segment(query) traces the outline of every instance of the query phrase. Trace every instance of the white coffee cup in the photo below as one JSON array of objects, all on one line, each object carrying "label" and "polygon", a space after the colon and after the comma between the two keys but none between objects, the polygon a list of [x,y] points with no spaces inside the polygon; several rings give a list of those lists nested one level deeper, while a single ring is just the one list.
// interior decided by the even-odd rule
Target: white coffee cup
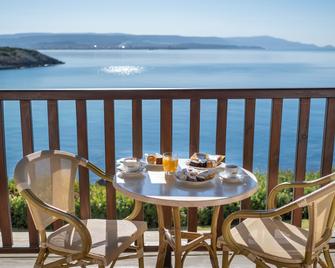
[{"label": "white coffee cup", "polygon": [[239,167],[237,165],[231,164],[226,164],[225,166],[225,170],[228,174],[232,176],[236,176],[239,170]]},{"label": "white coffee cup", "polygon": [[125,168],[126,172],[134,172],[139,170],[141,165],[141,162],[136,158],[125,158],[122,163],[123,163],[123,164]]}]

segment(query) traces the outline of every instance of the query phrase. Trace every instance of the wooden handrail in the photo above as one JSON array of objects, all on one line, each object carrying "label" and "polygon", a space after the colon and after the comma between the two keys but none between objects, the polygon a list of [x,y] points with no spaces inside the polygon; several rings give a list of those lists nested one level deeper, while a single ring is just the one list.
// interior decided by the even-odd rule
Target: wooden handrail
[{"label": "wooden handrail", "polygon": [[282,89],[278,88],[250,89],[186,89],[182,88],[178,89],[159,88],[155,89],[150,88],[150,89],[141,88],[133,89],[104,89],[98,88],[96,89],[58,89],[36,90],[0,90],[0,100],[91,100],[114,99],[189,99],[193,98],[198,99],[216,99],[220,98],[227,99],[245,99],[249,98],[262,99],[268,99],[279,98],[283,99],[294,98],[335,98],[335,88],[302,88]]}]

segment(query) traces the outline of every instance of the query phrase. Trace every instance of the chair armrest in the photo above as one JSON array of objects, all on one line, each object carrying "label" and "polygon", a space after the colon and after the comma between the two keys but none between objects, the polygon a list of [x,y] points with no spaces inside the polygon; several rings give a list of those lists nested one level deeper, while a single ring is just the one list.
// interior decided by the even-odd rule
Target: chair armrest
[{"label": "chair armrest", "polygon": [[91,236],[87,228],[80,219],[73,215],[57,208],[47,204],[40,199],[29,189],[24,189],[20,194],[33,205],[37,207],[47,214],[64,221],[75,227],[79,234],[81,238],[82,242],[82,248],[81,255],[86,256],[89,252],[92,245],[92,241]]},{"label": "chair armrest", "polygon": [[[86,163],[86,167],[90,170],[95,174],[100,177],[104,180],[112,183],[113,181],[113,179],[109,176],[101,169],[92,163],[88,161]],[[142,202],[135,200],[135,204],[133,209],[131,213],[124,219],[129,220],[133,220],[138,216],[142,209]]]},{"label": "chair armrest", "polygon": [[230,249],[236,252],[240,252],[240,249],[237,243],[234,239],[231,232],[231,226],[233,221],[237,219],[258,218],[274,218],[292,211],[300,207],[308,206],[304,198],[300,198],[295,201],[276,209],[264,210],[257,210],[259,211],[251,210],[243,210],[235,212],[229,215],[224,221],[222,227],[222,234],[225,242]]},{"label": "chair armrest", "polygon": [[278,193],[285,189],[305,188],[308,187],[319,186],[324,184],[328,184],[330,182],[335,179],[335,173],[333,173],[320,178],[315,180],[309,181],[299,181],[293,182],[287,183],[289,182],[282,183],[274,187],[269,194],[267,203],[267,207],[268,209],[272,209],[276,207],[276,198]]},{"label": "chair armrest", "polygon": [[101,169],[92,163],[88,161],[86,163],[86,168],[87,168],[95,174],[104,180],[112,183],[113,181],[114,180]]}]

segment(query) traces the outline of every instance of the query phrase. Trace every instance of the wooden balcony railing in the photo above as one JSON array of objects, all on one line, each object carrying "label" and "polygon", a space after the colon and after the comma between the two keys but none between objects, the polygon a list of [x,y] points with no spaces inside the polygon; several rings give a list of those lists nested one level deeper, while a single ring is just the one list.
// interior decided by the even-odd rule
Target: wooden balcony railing
[{"label": "wooden balcony railing", "polygon": [[[142,135],[142,100],[146,99],[155,100],[160,100],[160,148],[161,152],[172,150],[172,131],[173,99],[190,99],[190,113],[193,117],[190,121],[189,146],[189,154],[199,150],[200,122],[200,99],[217,99],[216,153],[225,155],[228,99],[245,99],[244,141],[243,150],[243,166],[251,171],[253,164],[253,155],[256,99],[272,99],[267,190],[270,191],[278,182],[281,130],[283,99],[299,99],[298,127],[296,148],[295,175],[295,180],[304,180],[306,169],[306,161],[311,98],[322,98],[326,99],[321,161],[321,175],[331,173],[333,160],[335,128],[335,88],[315,88],[311,89],[155,89],[128,89],[36,90],[20,91],[16,90],[0,91],[0,224],[2,236],[2,247],[0,247],[0,253],[37,252],[39,240],[31,218],[28,213],[29,247],[25,248],[13,247],[12,229],[9,206],[8,183],[6,164],[3,101],[18,100],[20,103],[23,155],[34,152],[31,104],[31,100],[47,100],[48,118],[49,149],[56,149],[60,148],[58,113],[58,100],[74,100],[76,104],[77,138],[78,154],[84,157],[89,157],[88,146],[86,100],[102,100],[104,104],[105,148],[105,161],[107,173],[113,176],[115,168],[115,152],[114,101],[124,99],[132,100],[132,146],[134,156],[141,157],[143,152]],[[89,173],[81,168],[79,172],[80,196],[80,213],[82,218],[90,218],[89,185]],[[116,217],[116,207],[115,190],[111,184],[107,182],[107,218],[112,219]],[[194,207],[188,210],[188,230],[193,231],[197,230],[197,211]],[[294,213],[292,222],[298,226],[301,222],[301,213]],[[242,208],[248,208],[250,204],[249,199],[242,203]],[[302,195],[302,191],[295,191],[295,197]]]}]

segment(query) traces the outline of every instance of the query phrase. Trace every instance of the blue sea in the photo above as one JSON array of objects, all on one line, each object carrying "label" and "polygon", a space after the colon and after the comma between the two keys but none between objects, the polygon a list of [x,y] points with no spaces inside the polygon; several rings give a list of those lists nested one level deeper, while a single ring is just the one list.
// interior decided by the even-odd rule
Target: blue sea
[{"label": "blue sea", "polygon": [[[148,88],[180,87],[197,88],[263,88],[306,87],[335,87],[335,52],[303,52],[235,50],[56,50],[45,50],[41,52],[66,62],[66,64],[51,67],[0,71],[0,89],[40,89],[63,88]],[[280,169],[294,169],[298,108],[298,99],[284,100],[283,120],[281,138]],[[242,164],[243,145],[244,100],[229,100],[228,107],[227,147],[227,163]],[[254,155],[254,170],[266,171],[268,159],[270,114],[271,104],[270,100],[256,100],[256,121]],[[16,162],[22,157],[19,104],[17,101],[5,101],[5,124],[8,173],[11,178]],[[104,134],[103,105],[102,101],[87,101],[88,121],[89,159],[104,168]],[[313,99],[311,105],[311,111],[307,166],[308,170],[316,170],[320,169],[325,99]],[[189,101],[176,99],[173,103],[173,149],[182,157],[188,157],[189,131]],[[115,102],[116,138],[116,157],[131,156],[131,101],[125,100]],[[145,100],[143,104],[143,140],[144,152],[159,152],[160,112],[159,101]],[[76,136],[75,105],[74,101],[59,101],[60,138],[61,149],[77,153]],[[215,153],[216,100],[202,100],[201,107],[200,151]],[[48,148],[47,111],[46,101],[32,101],[35,151]]]}]

